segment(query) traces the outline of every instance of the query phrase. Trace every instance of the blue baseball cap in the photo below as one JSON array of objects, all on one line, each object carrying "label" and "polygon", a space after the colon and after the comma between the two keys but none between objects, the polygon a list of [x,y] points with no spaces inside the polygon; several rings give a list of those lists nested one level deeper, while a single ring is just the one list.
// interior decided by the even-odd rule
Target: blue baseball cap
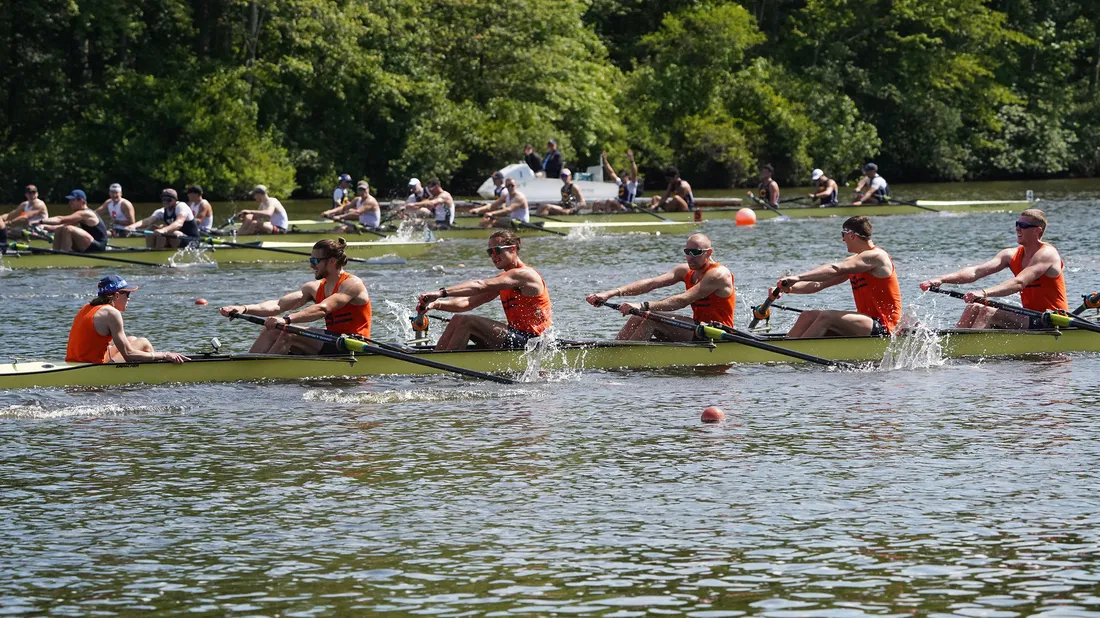
[{"label": "blue baseball cap", "polygon": [[82,189],[76,189],[71,191],[69,195],[67,195],[65,199],[69,200],[74,199],[82,199],[87,200],[87,195]]},{"label": "blue baseball cap", "polygon": [[112,294],[121,291],[135,291],[139,289],[139,286],[128,284],[125,279],[118,275],[108,275],[100,280],[98,284],[98,293],[101,295]]},{"label": "blue baseball cap", "polygon": [[342,182],[352,182],[352,177],[348,174],[344,173],[346,174],[341,174],[339,177],[339,181]]}]

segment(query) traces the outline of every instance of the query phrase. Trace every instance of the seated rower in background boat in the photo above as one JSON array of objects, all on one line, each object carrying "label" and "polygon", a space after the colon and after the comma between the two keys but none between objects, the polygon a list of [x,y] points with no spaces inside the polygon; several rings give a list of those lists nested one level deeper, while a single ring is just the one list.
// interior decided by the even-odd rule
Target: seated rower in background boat
[{"label": "seated rower in background boat", "polygon": [[428,183],[429,198],[415,202],[406,205],[406,210],[415,212],[417,218],[426,219],[432,216],[434,229],[447,229],[454,226],[455,209],[454,200],[450,193],[442,189],[441,184],[438,178],[432,178]]},{"label": "seated rower in background boat", "polygon": [[0,243],[8,242],[9,229],[13,232],[34,226],[49,217],[47,205],[38,198],[38,191],[35,185],[27,185],[25,189],[26,200],[18,205],[13,211],[0,215]]},{"label": "seated rower in background boat", "polygon": [[511,229],[514,221],[530,222],[529,209],[527,199],[522,193],[517,190],[516,179],[510,178],[505,181],[505,192],[493,202],[492,206],[497,206],[503,204],[504,208],[488,211],[479,224],[483,227],[495,227],[507,229]]},{"label": "seated rower in background boat", "polygon": [[89,363],[169,361],[179,364],[191,359],[175,352],[156,352],[148,339],[129,336],[125,334],[122,312],[126,311],[131,293],[140,288],[130,285],[119,275],[109,275],[99,281],[96,297],[82,308],[73,320],[69,335],[65,360],[71,363]]},{"label": "seated rower in background boat", "polygon": [[[288,230],[289,219],[285,208],[277,198],[269,196],[265,185],[257,185],[252,191],[252,195],[255,201],[260,205],[260,209],[240,210],[237,215],[243,215],[241,226],[237,233],[241,235],[266,234],[285,234]],[[266,217],[267,221],[263,221]]]},{"label": "seated rower in background boat", "polygon": [[350,188],[351,187],[352,177],[348,174],[344,173],[339,175],[338,180],[338,185],[334,190],[332,197],[332,209],[342,208],[347,206],[352,200]]},{"label": "seated rower in background boat", "polygon": [[852,205],[857,205],[870,204],[875,205],[888,203],[888,199],[890,194],[887,181],[877,174],[877,165],[873,163],[867,163],[863,168],[863,172],[866,182],[862,181],[856,188],[856,194]]},{"label": "seated rower in background boat", "polygon": [[203,198],[203,187],[193,184],[186,187],[186,192],[188,199],[187,205],[191,209],[198,224],[200,234],[209,234],[212,230],[214,223],[214,215],[212,206],[209,201]]},{"label": "seated rower in background boat", "polygon": [[537,214],[542,215],[566,215],[575,214],[587,205],[580,189],[573,181],[571,171],[564,167],[559,174],[563,184],[560,190],[561,199],[560,205],[544,204],[540,207]]},{"label": "seated rower in background boat", "polygon": [[[760,167],[760,173],[761,181],[758,187],[758,195],[759,199],[769,206],[774,207],[778,205],[780,197],[780,191],[777,182],[773,179],[774,167],[770,164],[765,164]],[[753,194],[751,191],[746,193],[752,198]]]},{"label": "seated rower in background boat", "polygon": [[846,220],[842,227],[842,238],[851,256],[838,263],[823,265],[800,275],[780,278],[776,287],[781,292],[795,294],[811,294],[847,281],[851,285],[857,311],[827,310],[807,310],[802,312],[794,325],[787,334],[788,338],[839,336],[888,336],[895,331],[900,321],[903,308],[901,294],[893,261],[887,252],[872,241],[872,223],[866,216],[854,216]]},{"label": "seated rower in background boat", "polygon": [[638,170],[632,150],[626,150],[626,156],[631,165],[630,171],[625,169],[617,176],[607,159],[606,151],[601,152],[601,159],[608,178],[618,186],[618,193],[615,199],[595,202],[593,206],[593,212],[621,212],[633,208],[638,186]]},{"label": "seated rower in background boat", "polygon": [[[356,198],[350,203],[347,213],[332,216],[333,220],[341,221],[356,220],[358,224],[370,229],[376,229],[380,227],[381,221],[381,207],[375,198],[370,195],[368,181],[358,181]],[[339,231],[356,232],[356,225],[341,225]]]},{"label": "seated rower in background boat", "polygon": [[[736,297],[733,274],[728,268],[713,260],[713,251],[710,239],[705,234],[693,234],[687,238],[684,250],[685,262],[660,276],[641,280],[610,290],[589,295],[585,300],[594,306],[599,306],[614,296],[637,296],[658,289],[683,283],[686,287],[685,291],[658,301],[638,303],[621,303],[619,310],[626,317],[632,309],[668,314],[691,305],[693,320],[698,323],[716,322],[733,328]],[[618,334],[616,339],[646,341],[652,338],[661,341],[687,341],[693,339],[693,332],[632,315]]]},{"label": "seated rower in background boat", "polygon": [[366,286],[360,278],[343,270],[348,260],[345,252],[346,242],[343,238],[321,240],[314,244],[309,261],[315,279],[277,300],[268,300],[258,304],[222,307],[219,312],[227,318],[237,313],[266,317],[265,329],[250,348],[250,353],[263,354],[326,355],[344,354],[335,344],[288,333],[276,328],[281,323],[298,325],[323,319],[327,333],[369,339],[371,334],[372,306]]},{"label": "seated rower in background boat", "polygon": [[463,350],[472,341],[478,348],[501,349],[523,349],[530,339],[541,336],[552,324],[551,302],[545,282],[536,270],[522,262],[519,255],[521,240],[513,231],[496,231],[489,237],[487,252],[496,268],[505,272],[487,280],[472,280],[421,294],[418,300],[417,313],[422,315],[432,309],[463,314],[499,297],[503,307],[507,324],[479,316],[469,315],[455,315],[435,346],[437,350]]},{"label": "seated rower in background boat", "polygon": [[482,215],[496,209],[497,206],[502,203],[502,199],[506,192],[505,180],[503,175],[499,170],[492,174],[491,178],[494,185],[493,192],[493,202],[485,205],[469,209],[469,214],[474,215]]},{"label": "seated rower in background boat", "polygon": [[129,231],[122,229],[136,222],[135,210],[133,204],[122,196],[122,188],[120,184],[114,183],[109,186],[109,199],[103,202],[94,212],[102,218],[107,214],[110,219],[108,230],[111,236],[124,237],[129,235]]},{"label": "seated rower in background boat", "polygon": [[156,210],[148,217],[125,228],[128,232],[139,229],[155,229],[159,234],[146,237],[146,245],[151,248],[184,248],[198,241],[194,239],[200,235],[197,221],[194,214],[188,205],[178,201],[178,196],[175,190],[171,188],[166,188],[161,193],[161,199],[162,207]]},{"label": "seated rower in background boat", "polygon": [[54,234],[53,250],[87,253],[104,251],[107,247],[108,237],[105,224],[96,212],[87,206],[87,196],[83,190],[75,189],[66,197],[73,212],[69,215],[48,218],[41,220],[40,224],[43,229]]},{"label": "seated rower in background boat", "polygon": [[967,306],[957,324],[957,328],[1008,328],[1023,329],[1046,328],[1040,320],[974,303],[982,298],[1007,296],[1020,293],[1022,307],[1035,311],[1059,311],[1068,312],[1069,308],[1065,289],[1063,261],[1055,247],[1042,241],[1047,225],[1045,213],[1038,209],[1029,209],[1022,212],[1016,222],[1016,238],[1019,246],[1002,250],[991,260],[983,264],[964,268],[953,273],[921,282],[922,291],[945,284],[969,284],[1008,268],[1014,276],[1009,280],[978,291],[967,292],[963,301],[971,304]]},{"label": "seated rower in background boat", "polygon": [[665,193],[661,196],[653,199],[651,209],[661,209],[667,211],[689,211],[694,210],[695,206],[692,189],[689,183],[681,178],[678,170],[674,165],[665,169],[665,176],[668,183]]},{"label": "seated rower in background boat", "polygon": [[814,205],[821,207],[834,207],[838,205],[839,195],[839,190],[836,181],[826,176],[821,169],[815,169],[812,173],[811,178],[815,186],[815,192],[810,193],[808,197],[813,200]]}]

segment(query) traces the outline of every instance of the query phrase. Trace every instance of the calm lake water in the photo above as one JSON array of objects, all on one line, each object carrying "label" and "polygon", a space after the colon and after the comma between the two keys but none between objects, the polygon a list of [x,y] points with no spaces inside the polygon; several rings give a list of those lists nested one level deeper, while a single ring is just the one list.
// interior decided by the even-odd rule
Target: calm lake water
[{"label": "calm lake water", "polygon": [[[1096,354],[941,362],[915,355],[893,370],[838,372],[792,365],[555,374],[507,387],[446,376],[329,381],[0,392],[0,614],[109,615],[504,615],[838,617],[897,614],[980,616],[1100,616],[1100,373]],[[231,351],[245,351],[258,329],[218,317],[216,306],[275,297],[310,278],[307,263],[155,272],[133,268],[0,272],[0,358],[60,358],[72,317],[102,275],[117,271],[144,287],[132,299],[126,327],[166,350],[195,351],[214,335]],[[660,273],[681,260],[682,236],[586,236],[524,239],[523,255],[544,274],[553,298],[558,337],[610,338],[623,321],[616,313],[583,304],[584,294]],[[963,307],[958,300],[921,294],[915,284],[1013,245],[1015,213],[878,217],[874,236],[896,259],[908,315],[931,325],[951,326]],[[797,219],[737,229],[731,222],[707,222],[717,258],[736,273],[741,324],[778,276],[844,257],[839,219]],[[374,299],[377,333],[398,339],[417,292],[492,273],[480,241],[451,241],[402,267],[357,267]],[[1031,182],[1051,220],[1047,238],[1063,252],[1071,301],[1100,288],[1100,183],[1043,187]],[[1028,187],[1013,185],[960,194],[959,184],[911,197],[1013,197]],[[801,307],[852,307],[850,290],[840,287],[790,302]],[[726,409],[725,423],[703,426],[698,415],[709,404]],[[785,330],[794,316],[777,312],[772,326]],[[496,303],[482,312],[502,315]]]}]

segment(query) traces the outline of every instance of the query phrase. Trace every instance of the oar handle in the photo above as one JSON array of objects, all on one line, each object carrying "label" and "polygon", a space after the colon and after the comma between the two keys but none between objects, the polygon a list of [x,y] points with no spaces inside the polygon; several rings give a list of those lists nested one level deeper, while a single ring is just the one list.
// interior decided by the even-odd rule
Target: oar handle
[{"label": "oar handle", "polygon": [[1100,292],[1094,292],[1094,293],[1082,296],[1082,302],[1080,306],[1072,312],[1075,315],[1079,315],[1087,309],[1100,309]]},{"label": "oar handle", "polygon": [[756,327],[761,320],[767,321],[770,317],[770,308],[774,302],[778,299],[781,294],[780,290],[776,287],[768,296],[762,304],[752,308],[753,317],[749,325],[750,330]]},{"label": "oar handle", "polygon": [[[1074,327],[1100,333],[1100,326],[1091,321],[1071,315],[1053,311],[1037,311],[1014,305],[991,300],[985,297],[979,297],[972,302],[1033,318],[1041,319],[1043,324],[1047,326],[1064,327]],[[954,290],[947,290],[937,287],[930,287],[928,291],[943,294],[960,299],[964,299],[966,295]]]}]

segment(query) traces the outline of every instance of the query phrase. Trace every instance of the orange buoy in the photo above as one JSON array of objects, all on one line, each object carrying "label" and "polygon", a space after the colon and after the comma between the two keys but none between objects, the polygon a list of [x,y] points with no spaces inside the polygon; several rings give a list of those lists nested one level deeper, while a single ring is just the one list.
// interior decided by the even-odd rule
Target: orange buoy
[{"label": "orange buoy", "polygon": [[757,219],[755,211],[747,206],[738,210],[735,217],[736,225],[739,226],[745,226],[754,225]]},{"label": "orange buoy", "polygon": [[701,416],[701,421],[704,423],[718,423],[724,420],[725,416],[724,412],[719,407],[711,406],[704,410]]},{"label": "orange buoy", "polygon": [[195,305],[198,305],[203,306],[208,305],[208,301],[206,299],[202,298],[197,298],[194,302]]}]

